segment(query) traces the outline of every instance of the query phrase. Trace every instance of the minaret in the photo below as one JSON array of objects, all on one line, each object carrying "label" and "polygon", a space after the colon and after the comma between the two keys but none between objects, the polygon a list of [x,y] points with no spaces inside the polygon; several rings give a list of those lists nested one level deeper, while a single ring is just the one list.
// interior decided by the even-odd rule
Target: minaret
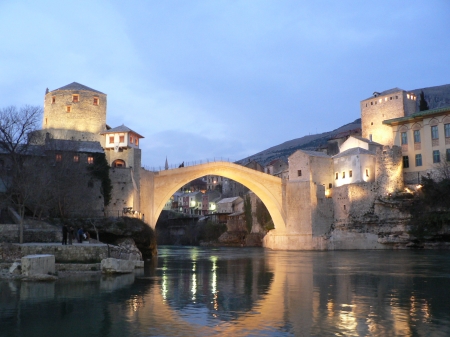
[{"label": "minaret", "polygon": [[165,170],[168,170],[169,168],[167,157],[166,155],[165,168]]}]

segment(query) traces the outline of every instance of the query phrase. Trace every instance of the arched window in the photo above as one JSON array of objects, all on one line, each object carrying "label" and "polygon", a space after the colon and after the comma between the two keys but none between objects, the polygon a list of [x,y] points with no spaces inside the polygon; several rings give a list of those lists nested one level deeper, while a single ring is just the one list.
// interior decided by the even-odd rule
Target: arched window
[{"label": "arched window", "polygon": [[122,159],[118,159],[116,160],[112,163],[112,167],[126,167],[125,161],[121,160]]}]

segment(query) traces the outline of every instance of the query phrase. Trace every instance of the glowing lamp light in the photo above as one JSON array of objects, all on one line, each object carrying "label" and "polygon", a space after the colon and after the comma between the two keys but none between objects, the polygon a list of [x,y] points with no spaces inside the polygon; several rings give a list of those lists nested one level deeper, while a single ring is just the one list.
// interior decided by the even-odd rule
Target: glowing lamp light
[{"label": "glowing lamp light", "polygon": [[330,198],[331,197],[331,193],[330,189],[326,189],[325,192],[325,196],[326,198]]},{"label": "glowing lamp light", "polygon": [[416,184],[416,189],[421,189],[422,187],[422,185],[418,184],[417,186]]}]

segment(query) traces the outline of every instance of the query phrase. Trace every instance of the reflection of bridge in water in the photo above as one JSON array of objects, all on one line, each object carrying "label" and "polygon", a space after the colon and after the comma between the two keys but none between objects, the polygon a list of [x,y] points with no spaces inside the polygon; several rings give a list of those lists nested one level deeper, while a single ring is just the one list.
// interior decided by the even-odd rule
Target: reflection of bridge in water
[{"label": "reflection of bridge in water", "polygon": [[[229,319],[223,319],[220,312],[225,309],[216,301],[221,292],[229,293],[232,289],[228,287],[237,280],[229,280],[220,284],[219,278],[232,274],[231,268],[236,268],[236,261],[231,261],[227,275],[218,275],[216,261],[212,258],[211,265],[211,276],[209,280],[208,289],[212,298],[211,306],[206,312],[208,323],[200,318],[198,323],[190,317],[189,322],[185,317],[182,309],[172,307],[181,299],[176,295],[168,296],[169,288],[173,287],[173,283],[169,284],[170,278],[175,276],[162,276],[157,286],[152,287],[142,300],[145,304],[130,315],[130,321],[140,322],[147,321],[146,325],[155,327],[155,335],[171,335],[175,326],[179,336],[237,336],[246,331],[251,335],[258,335],[258,331],[271,326],[278,328],[284,325],[289,321],[294,331],[309,331],[312,324],[312,312],[313,276],[312,269],[310,264],[292,271],[288,264],[280,263],[275,259],[267,259],[261,257],[261,266],[253,265],[253,272],[255,277],[253,286],[247,285],[246,291],[257,292],[257,277],[264,277],[263,273],[270,273],[271,279],[266,281],[268,287],[264,293],[257,295],[253,294],[253,301],[246,311],[242,309]],[[190,287],[186,292],[191,296],[190,304],[196,303],[195,297],[201,295],[195,288],[199,280],[195,279],[194,271],[188,283]],[[298,312],[302,313],[297,317],[286,317],[286,312]],[[202,310],[200,305],[186,310],[198,311]],[[217,324],[212,324],[213,320],[217,320]],[[231,311],[228,307],[225,311]],[[164,266],[160,266],[164,271]],[[260,269],[259,273],[256,269]]]}]

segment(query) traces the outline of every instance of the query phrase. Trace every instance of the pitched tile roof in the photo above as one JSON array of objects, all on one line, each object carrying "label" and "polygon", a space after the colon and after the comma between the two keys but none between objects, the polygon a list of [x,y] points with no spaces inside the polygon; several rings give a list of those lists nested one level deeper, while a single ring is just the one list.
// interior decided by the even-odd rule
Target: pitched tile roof
[{"label": "pitched tile roof", "polygon": [[414,113],[410,115],[403,117],[396,118],[392,119],[384,120],[382,123],[387,125],[400,124],[403,122],[408,122],[417,119],[422,119],[428,117],[430,117],[444,113],[449,113],[450,111],[450,107],[445,107],[443,108],[439,108],[430,110],[420,111]]},{"label": "pitched tile roof", "polygon": [[132,132],[136,134],[139,138],[146,138],[139,134],[135,131],[127,127],[123,124],[122,125],[114,128],[109,129],[100,133],[101,134],[115,133],[122,132]]},{"label": "pitched tile roof", "polygon": [[375,152],[369,151],[365,149],[358,147],[354,148],[352,148],[347,150],[332,157],[334,159],[340,158],[342,157],[354,155],[365,154],[375,155]]},{"label": "pitched tile roof", "polygon": [[54,92],[52,91],[62,90],[79,90],[90,91],[99,93],[104,94],[104,93],[81,84],[76,82],[73,82],[69,84],[54,90],[51,91]]}]

